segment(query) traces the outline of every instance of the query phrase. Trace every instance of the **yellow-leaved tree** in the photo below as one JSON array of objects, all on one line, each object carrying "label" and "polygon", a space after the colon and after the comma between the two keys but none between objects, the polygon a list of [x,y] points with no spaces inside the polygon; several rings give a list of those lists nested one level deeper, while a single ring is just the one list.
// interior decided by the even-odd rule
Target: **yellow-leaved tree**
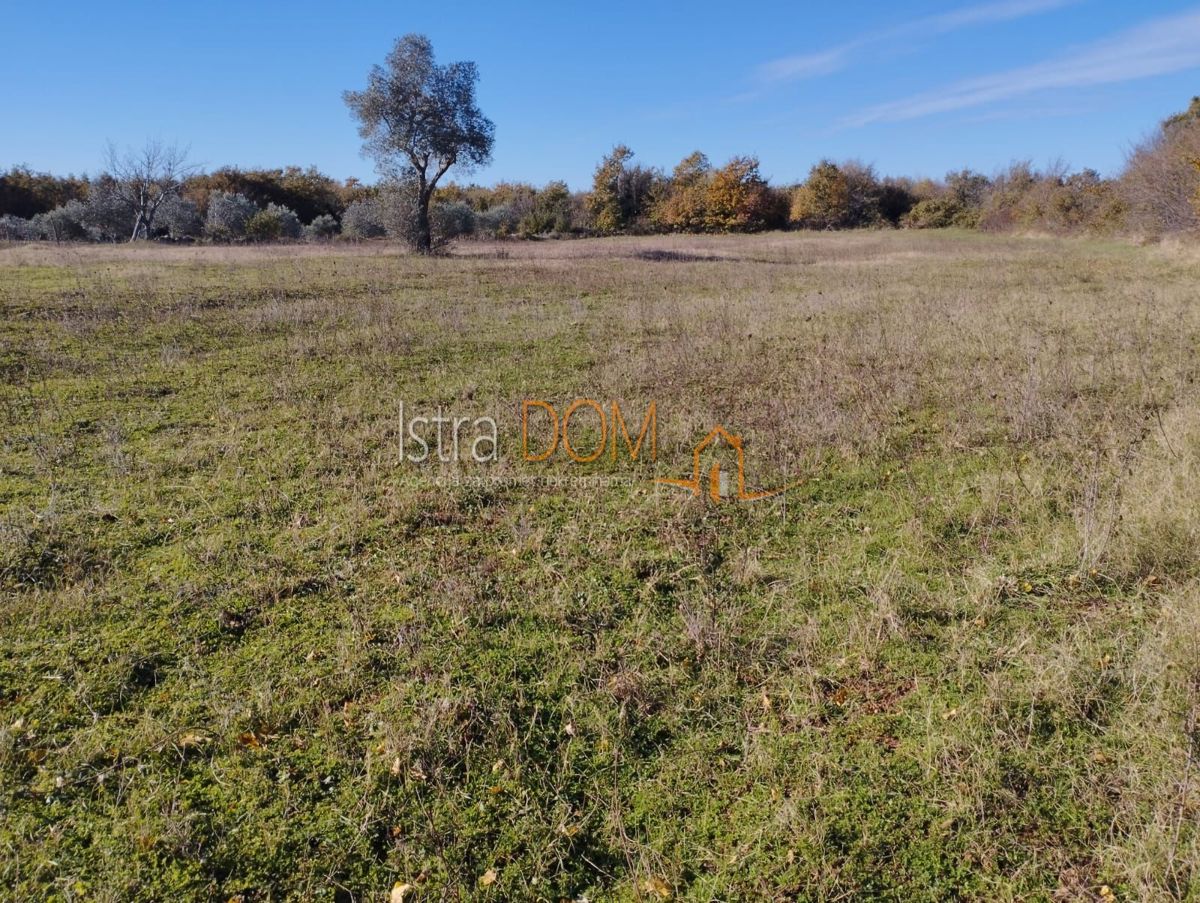
[{"label": "yellow-leaved tree", "polygon": [[696,232],[707,229],[707,194],[712,175],[712,169],[707,156],[697,150],[682,160],[673,171],[668,192],[655,206],[652,212],[652,220],[657,227],[673,231]]},{"label": "yellow-leaved tree", "polygon": [[848,180],[838,165],[826,159],[811,168],[807,181],[793,192],[791,200],[790,218],[792,222],[805,228],[818,229],[832,229],[844,227],[850,219],[850,194]]},{"label": "yellow-leaved tree", "polygon": [[707,182],[705,197],[705,225],[711,231],[759,231],[782,224],[782,209],[777,197],[760,174],[758,158],[750,156],[733,158],[724,166],[713,172]]},{"label": "yellow-leaved tree", "polygon": [[634,155],[632,150],[623,144],[618,144],[600,163],[594,173],[593,189],[587,200],[587,206],[593,220],[594,229],[602,233],[611,233],[620,231],[628,225],[626,212],[622,202],[622,183],[627,163]]}]

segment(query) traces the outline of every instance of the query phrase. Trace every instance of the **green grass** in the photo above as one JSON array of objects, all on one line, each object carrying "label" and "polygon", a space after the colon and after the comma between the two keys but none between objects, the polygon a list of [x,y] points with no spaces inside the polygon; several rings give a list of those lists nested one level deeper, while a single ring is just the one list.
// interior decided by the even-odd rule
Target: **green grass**
[{"label": "green grass", "polygon": [[[1199,893],[1191,749],[1196,741],[1195,515],[1153,490],[1197,445],[1195,264],[1185,256],[1110,244],[949,234],[654,239],[469,247],[453,258],[415,259],[378,249],[317,251],[0,249],[0,888],[13,899],[384,899],[395,882],[414,884],[418,899],[1098,899],[1103,885],[1121,899],[1194,899]],[[576,397],[620,400],[631,421],[653,399],[660,415],[657,464],[520,462],[519,401],[544,397],[562,409]],[[482,471],[491,478],[614,476],[609,486],[438,483],[454,471],[396,463],[397,405],[498,418],[503,462]],[[691,445],[717,422],[746,437],[750,488],[800,482],[780,500],[715,505],[654,485],[651,477],[686,475]],[[677,251],[684,260],[640,260],[647,247]]]}]

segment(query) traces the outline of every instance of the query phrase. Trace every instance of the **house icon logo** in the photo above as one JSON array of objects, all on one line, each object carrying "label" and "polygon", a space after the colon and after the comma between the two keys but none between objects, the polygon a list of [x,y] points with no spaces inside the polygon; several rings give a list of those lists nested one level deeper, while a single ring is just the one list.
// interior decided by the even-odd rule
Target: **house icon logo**
[{"label": "house icon logo", "polygon": [[[715,502],[731,499],[746,501],[762,500],[781,494],[796,484],[769,491],[747,491],[745,483],[744,455],[743,442],[740,436],[731,433],[718,424],[693,449],[693,469],[691,479],[677,479],[657,478],[655,482],[688,490],[695,497],[701,497],[704,492]],[[729,469],[723,468],[719,453],[723,446],[717,445],[718,439],[733,450],[736,473],[736,490],[730,483]],[[705,476],[702,461],[707,454],[711,461]]]}]

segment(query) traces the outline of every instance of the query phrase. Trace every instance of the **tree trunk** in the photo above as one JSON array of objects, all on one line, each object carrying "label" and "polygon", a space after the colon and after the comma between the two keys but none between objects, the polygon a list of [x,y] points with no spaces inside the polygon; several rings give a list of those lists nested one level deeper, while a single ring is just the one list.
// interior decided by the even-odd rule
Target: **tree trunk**
[{"label": "tree trunk", "polygon": [[426,254],[432,251],[432,239],[429,210],[432,193],[432,189],[420,189],[418,199],[414,237],[414,247],[419,253]]}]

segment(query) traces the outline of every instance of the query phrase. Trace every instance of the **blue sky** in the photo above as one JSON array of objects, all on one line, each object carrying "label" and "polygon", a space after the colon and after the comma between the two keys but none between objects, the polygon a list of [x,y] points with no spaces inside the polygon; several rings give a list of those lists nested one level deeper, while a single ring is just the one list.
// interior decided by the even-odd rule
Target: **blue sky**
[{"label": "blue sky", "polygon": [[191,146],[191,159],[207,166],[316,165],[335,177],[374,178],[340,94],[364,84],[367,71],[402,33],[427,33],[440,60],[474,59],[481,70],[480,105],[497,125],[494,163],[471,177],[476,181],[565,179],[575,188],[587,187],[594,164],[617,141],[632,146],[639,162],[668,168],[697,147],[719,163],[733,154],[755,153],[773,182],[798,181],[819,158],[861,158],[884,173],[937,176],[967,165],[988,172],[1019,158],[1117,172],[1130,145],[1200,92],[1200,3],[1103,0],[926,0],[912,2],[661,3],[453,3],[120,3],[102,7],[63,0],[56,3],[13,3],[5,10],[0,80],[0,167],[17,162],[60,173],[98,171],[106,140],[135,144],[150,136]]}]

